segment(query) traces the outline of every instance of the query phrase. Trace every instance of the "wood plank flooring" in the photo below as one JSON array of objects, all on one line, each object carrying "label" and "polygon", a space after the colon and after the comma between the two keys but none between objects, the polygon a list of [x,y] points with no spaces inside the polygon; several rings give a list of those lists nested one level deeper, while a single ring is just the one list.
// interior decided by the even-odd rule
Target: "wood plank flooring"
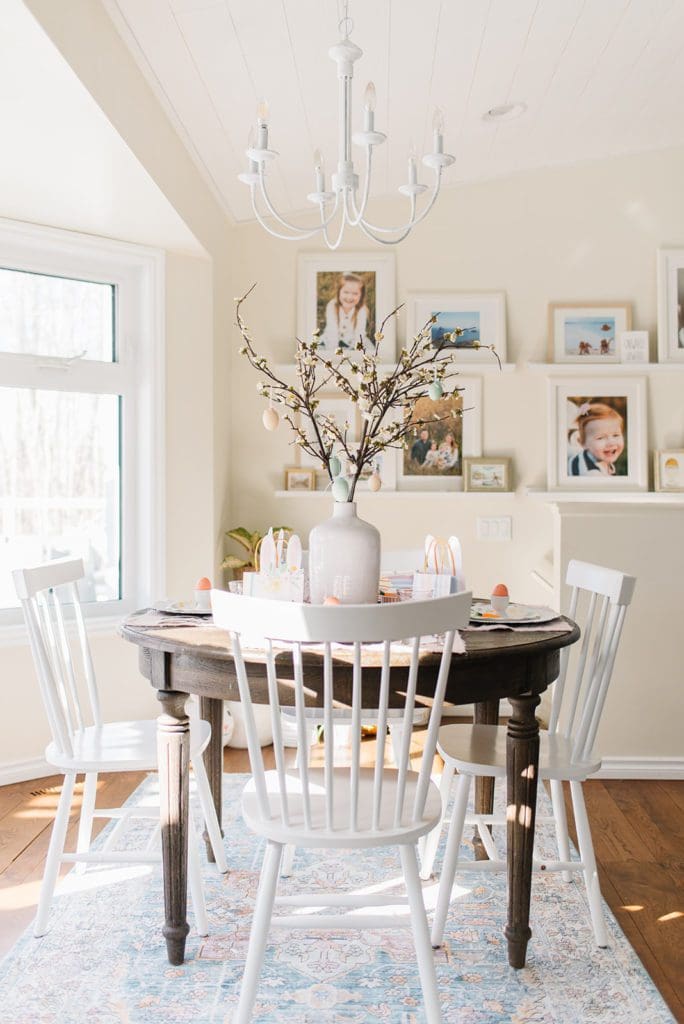
[{"label": "wood plank flooring", "polygon": [[[596,781],[585,784],[585,797],[599,865],[603,895],[679,1024],[684,1022],[684,781]],[[9,949],[34,917],[51,825],[59,794],[60,776],[0,788],[0,956]],[[144,777],[140,773],[101,776],[98,792],[98,806],[113,806],[125,799]],[[248,771],[246,751],[225,750],[225,771]],[[74,843],[81,790],[78,786],[70,823],[69,843]],[[98,832],[107,822],[96,818],[93,831]],[[374,743],[366,744],[371,762]]]}]

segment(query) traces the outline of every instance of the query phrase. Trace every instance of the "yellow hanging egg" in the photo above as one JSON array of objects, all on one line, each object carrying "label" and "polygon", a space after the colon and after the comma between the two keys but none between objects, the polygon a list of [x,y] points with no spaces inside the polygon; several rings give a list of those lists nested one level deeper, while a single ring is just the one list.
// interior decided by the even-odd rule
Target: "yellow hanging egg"
[{"label": "yellow hanging egg", "polygon": [[279,415],[275,408],[269,407],[263,412],[262,417],[263,425],[267,431],[272,431],[276,430],[279,424]]},{"label": "yellow hanging egg", "polygon": [[381,478],[377,472],[374,472],[370,477],[368,483],[368,487],[371,492],[376,492],[380,490],[382,485],[382,481]]}]

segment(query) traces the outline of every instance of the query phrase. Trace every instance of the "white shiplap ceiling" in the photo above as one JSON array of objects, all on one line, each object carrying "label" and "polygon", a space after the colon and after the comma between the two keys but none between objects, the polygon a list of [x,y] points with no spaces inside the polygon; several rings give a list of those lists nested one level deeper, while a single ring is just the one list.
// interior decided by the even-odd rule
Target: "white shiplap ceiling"
[{"label": "white shiplap ceiling", "polygon": [[[576,162],[684,143],[684,0],[352,0],[353,39],[364,51],[354,79],[355,129],[360,128],[363,89],[370,78],[378,89],[376,125],[390,137],[376,153],[373,195],[390,194],[405,179],[407,153],[412,142],[422,154],[429,146],[433,107],[442,106],[447,120],[445,148],[458,158],[444,180],[447,185],[499,176],[524,169]],[[230,214],[238,221],[251,219],[247,188],[235,179],[245,164],[244,151],[258,100],[265,96],[270,106],[270,143],[281,155],[271,173],[272,196],[284,212],[303,209],[313,185],[312,152],[319,145],[331,170],[337,159],[337,80],[327,49],[338,39],[339,0],[104,0],[111,16],[204,174]],[[510,122],[490,123],[481,117],[489,108],[514,102],[526,103],[526,114]]]}]

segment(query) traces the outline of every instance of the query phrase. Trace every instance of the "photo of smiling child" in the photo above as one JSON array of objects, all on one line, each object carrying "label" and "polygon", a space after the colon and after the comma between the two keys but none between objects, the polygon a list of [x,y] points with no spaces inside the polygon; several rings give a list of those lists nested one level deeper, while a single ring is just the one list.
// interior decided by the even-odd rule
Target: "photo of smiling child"
[{"label": "photo of smiling child", "polygon": [[317,273],[317,320],[319,331],[319,343],[321,348],[328,351],[339,349],[353,349],[360,341],[364,348],[370,348],[375,329],[375,272],[335,272],[323,271]]},{"label": "photo of smiling child", "polygon": [[627,398],[620,396],[607,397],[569,397],[567,404],[568,430],[568,476],[628,476],[627,431]]}]

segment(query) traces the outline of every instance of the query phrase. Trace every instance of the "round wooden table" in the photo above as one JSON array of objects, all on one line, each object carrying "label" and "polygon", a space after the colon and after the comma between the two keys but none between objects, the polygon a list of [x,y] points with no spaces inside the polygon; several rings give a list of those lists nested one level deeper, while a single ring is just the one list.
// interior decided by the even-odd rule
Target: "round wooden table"
[{"label": "round wooden table", "polygon": [[[200,696],[200,715],[212,725],[212,740],[204,755],[216,809],[221,820],[223,700],[240,700],[228,634],[201,619],[196,626],[153,628],[135,624],[143,613],[137,613],[123,622],[121,636],[140,647],[140,669],[156,690],[163,709],[158,722],[163,875],[166,918],[163,933],[167,941],[168,959],[173,964],[183,963],[187,930],[187,865],[189,721],[184,708],[188,693]],[[571,628],[563,632],[509,630],[463,632],[467,652],[453,656],[445,697],[451,704],[475,704],[475,722],[497,723],[500,698],[508,698],[513,710],[507,726],[507,807],[516,807],[516,814],[508,813],[508,915],[505,929],[510,965],[523,968],[530,935],[529,915],[539,750],[539,727],[534,713],[542,693],[558,676],[561,649],[576,642],[581,632],[575,623],[565,620]],[[250,670],[250,687],[256,702],[268,703],[263,650],[243,651]],[[334,649],[334,689],[336,699],[350,704],[351,666],[345,649]],[[440,656],[426,651],[421,660],[416,692],[421,696],[432,696]],[[322,677],[321,656],[313,650],[305,655],[305,683],[314,705]],[[370,655],[364,660],[363,706],[374,707],[380,676]],[[492,813],[493,780],[478,779],[475,795],[478,812]],[[293,704],[289,657],[277,666],[281,702]],[[398,655],[392,662],[393,703],[402,706],[402,658]]]}]

